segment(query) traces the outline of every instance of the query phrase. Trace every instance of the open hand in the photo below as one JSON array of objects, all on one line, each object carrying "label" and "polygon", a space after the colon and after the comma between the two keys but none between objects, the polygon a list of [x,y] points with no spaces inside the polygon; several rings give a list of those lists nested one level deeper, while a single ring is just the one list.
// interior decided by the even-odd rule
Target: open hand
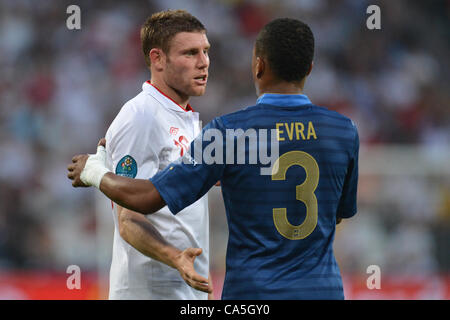
[{"label": "open hand", "polygon": [[202,253],[202,249],[198,248],[187,248],[178,255],[175,264],[177,269],[184,280],[187,284],[195,289],[208,293],[212,293],[212,286],[209,285],[208,279],[203,277],[196,272],[194,268],[194,259]]}]

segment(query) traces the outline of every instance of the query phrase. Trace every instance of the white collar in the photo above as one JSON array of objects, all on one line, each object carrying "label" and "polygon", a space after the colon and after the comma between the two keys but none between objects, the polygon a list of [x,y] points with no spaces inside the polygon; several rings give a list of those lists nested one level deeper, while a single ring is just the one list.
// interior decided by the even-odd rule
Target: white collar
[{"label": "white collar", "polygon": [[195,112],[192,107],[188,104],[187,106],[187,110],[186,110],[172,99],[155,86],[148,81],[145,81],[142,86],[142,90],[149,93],[150,94],[160,102],[167,108],[174,111],[179,112],[187,113],[188,112]]}]

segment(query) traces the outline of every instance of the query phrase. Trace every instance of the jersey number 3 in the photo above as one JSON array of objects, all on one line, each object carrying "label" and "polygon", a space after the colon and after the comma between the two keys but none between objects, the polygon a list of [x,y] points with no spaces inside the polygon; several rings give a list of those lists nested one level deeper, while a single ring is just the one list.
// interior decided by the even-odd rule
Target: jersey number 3
[{"label": "jersey number 3", "polygon": [[315,159],[308,153],[301,151],[290,151],[282,155],[276,160],[272,172],[272,180],[278,181],[286,179],[286,172],[291,166],[296,165],[303,167],[306,173],[306,180],[301,184],[296,186],[296,199],[304,203],[306,207],[306,216],[303,222],[299,225],[295,226],[290,223],[287,218],[287,208],[273,208],[273,218],[275,226],[279,233],[284,237],[291,240],[298,240],[303,239],[310,235],[317,226],[318,216],[318,204],[316,196],[314,193],[318,185],[319,179],[319,168]]}]

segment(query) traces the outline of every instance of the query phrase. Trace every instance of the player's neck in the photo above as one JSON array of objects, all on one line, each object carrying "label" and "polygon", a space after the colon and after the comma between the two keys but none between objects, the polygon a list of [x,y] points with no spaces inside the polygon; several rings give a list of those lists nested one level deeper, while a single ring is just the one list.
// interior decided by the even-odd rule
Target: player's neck
[{"label": "player's neck", "polygon": [[291,86],[277,85],[273,85],[275,86],[270,86],[262,88],[260,86],[259,95],[261,95],[266,93],[279,94],[303,94],[303,88],[299,88],[298,86],[290,87]]},{"label": "player's neck", "polygon": [[188,96],[173,88],[168,85],[163,81],[159,81],[154,79],[151,79],[150,83],[154,86],[165,95],[168,97],[184,109],[186,110],[189,102],[190,96]]},{"label": "player's neck", "polygon": [[282,81],[272,82],[260,83],[259,86],[259,96],[265,93],[284,94],[303,94],[303,89],[305,81],[303,80],[300,82],[292,82]]}]

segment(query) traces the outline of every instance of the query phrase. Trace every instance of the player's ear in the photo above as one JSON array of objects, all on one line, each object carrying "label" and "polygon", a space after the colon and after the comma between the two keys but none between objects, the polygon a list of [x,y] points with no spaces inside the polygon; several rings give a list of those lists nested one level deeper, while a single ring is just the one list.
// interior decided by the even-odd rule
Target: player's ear
[{"label": "player's ear", "polygon": [[149,53],[150,63],[151,61],[151,66],[154,67],[156,71],[161,71],[164,69],[164,65],[165,57],[164,52],[159,48],[152,48]]},{"label": "player's ear", "polygon": [[257,79],[261,79],[261,78],[264,74],[266,68],[266,64],[263,58],[259,57],[256,57],[255,72],[255,78]]}]

